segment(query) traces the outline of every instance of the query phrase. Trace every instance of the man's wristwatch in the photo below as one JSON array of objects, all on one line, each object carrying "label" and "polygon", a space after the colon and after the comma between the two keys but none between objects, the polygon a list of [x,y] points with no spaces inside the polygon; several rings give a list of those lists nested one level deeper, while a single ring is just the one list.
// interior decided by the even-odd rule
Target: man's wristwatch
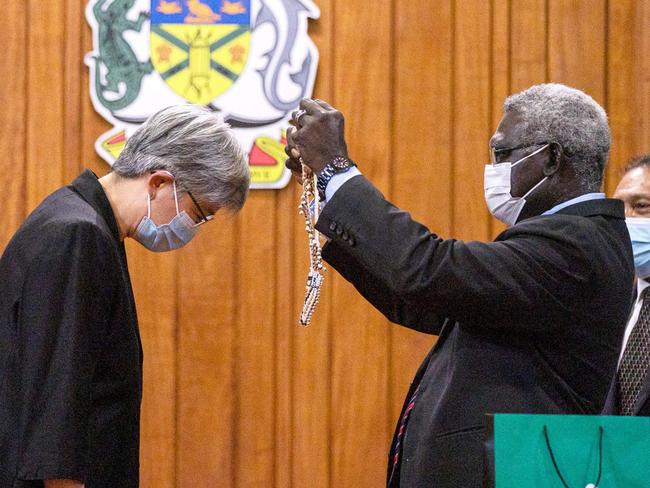
[{"label": "man's wristwatch", "polygon": [[317,187],[322,197],[325,197],[325,190],[329,182],[334,175],[346,172],[351,168],[357,165],[351,160],[342,156],[337,156],[326,165],[318,176],[317,181]]}]

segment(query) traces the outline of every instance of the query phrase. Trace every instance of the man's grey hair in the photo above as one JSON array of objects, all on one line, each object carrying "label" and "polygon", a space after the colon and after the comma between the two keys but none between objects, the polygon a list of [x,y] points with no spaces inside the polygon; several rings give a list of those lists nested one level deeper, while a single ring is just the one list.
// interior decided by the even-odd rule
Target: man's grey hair
[{"label": "man's grey hair", "polygon": [[156,170],[165,170],[173,174],[178,192],[189,192],[200,201],[212,207],[224,208],[236,212],[243,206],[248,194],[250,174],[245,154],[229,125],[215,112],[200,106],[188,104],[168,107],[154,114],[128,138],[125,147],[112,167],[118,175],[128,178],[138,177]]},{"label": "man's grey hair", "polygon": [[611,137],[606,112],[594,99],[582,91],[560,84],[540,84],[507,98],[504,104],[504,113],[515,112],[522,116],[524,127],[522,144],[529,144],[555,142],[561,145],[567,158],[584,188],[597,189],[601,187],[611,141]]}]

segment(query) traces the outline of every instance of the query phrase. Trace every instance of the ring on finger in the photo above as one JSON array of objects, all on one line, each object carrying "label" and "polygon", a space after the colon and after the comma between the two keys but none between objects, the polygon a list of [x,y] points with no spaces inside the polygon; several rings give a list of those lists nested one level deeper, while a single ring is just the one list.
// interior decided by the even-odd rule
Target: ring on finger
[{"label": "ring on finger", "polygon": [[299,124],[300,122],[300,118],[307,113],[306,110],[301,109],[296,112],[294,117],[295,121]]}]

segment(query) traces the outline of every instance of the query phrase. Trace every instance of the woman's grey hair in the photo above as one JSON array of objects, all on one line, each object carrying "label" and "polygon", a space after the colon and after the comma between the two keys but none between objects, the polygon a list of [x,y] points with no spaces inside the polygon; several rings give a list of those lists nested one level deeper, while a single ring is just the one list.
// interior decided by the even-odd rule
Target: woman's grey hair
[{"label": "woman's grey hair", "polygon": [[250,181],[249,169],[244,152],[229,125],[217,113],[196,105],[179,105],[166,108],[152,115],[127,141],[125,147],[113,165],[113,170],[120,176],[128,178],[138,177],[156,170],[165,170],[174,175],[177,189],[181,192],[191,192],[194,197],[208,205],[229,210],[235,212],[242,208],[247,197]]},{"label": "woman's grey hair", "polygon": [[582,91],[560,84],[540,84],[507,98],[504,104],[504,113],[515,112],[522,116],[524,127],[522,144],[529,144],[555,142],[561,145],[567,158],[583,186],[590,189],[597,189],[601,187],[611,141],[611,137],[606,112],[594,99]]}]

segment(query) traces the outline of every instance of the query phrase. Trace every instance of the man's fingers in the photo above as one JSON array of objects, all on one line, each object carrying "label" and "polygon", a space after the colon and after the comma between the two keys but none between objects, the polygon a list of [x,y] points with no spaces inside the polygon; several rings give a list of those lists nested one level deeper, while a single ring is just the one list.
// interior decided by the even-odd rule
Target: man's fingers
[{"label": "man's fingers", "polygon": [[[300,103],[300,109],[305,110],[308,115],[313,116],[325,112],[324,108],[313,100],[305,98]],[[305,121],[304,118],[307,116],[304,116],[300,118],[303,119],[303,125]]]},{"label": "man's fingers", "polygon": [[298,163],[290,158],[286,160],[285,165],[291,172],[293,177],[298,181],[298,183],[302,184],[302,169],[300,163]]},{"label": "man's fingers", "polygon": [[335,108],[326,102],[322,100],[318,99],[314,99],[314,102],[321,106],[324,109],[328,111],[332,111],[336,110]]},{"label": "man's fingers", "polygon": [[287,144],[285,147],[285,152],[290,158],[295,160],[299,163],[301,155],[299,150],[297,149],[296,144],[295,138],[296,130],[293,128],[289,128],[286,134]]},{"label": "man's fingers", "polygon": [[301,165],[301,163],[297,160],[290,157],[285,162],[285,166],[290,170],[293,172],[302,172]]},{"label": "man's fingers", "polygon": [[300,109],[292,112],[289,122],[293,127],[299,128],[307,123],[310,117],[306,110]]},{"label": "man's fingers", "polygon": [[300,153],[298,149],[294,147],[286,146],[285,145],[284,150],[285,152],[288,157],[298,160],[300,159]]},{"label": "man's fingers", "polygon": [[294,138],[296,131],[297,130],[293,127],[289,127],[287,130],[286,134],[287,146],[289,148],[294,148],[296,145]]},{"label": "man's fingers", "polygon": [[296,131],[293,127],[287,129],[286,135],[287,143],[285,147],[285,153],[287,154],[288,158],[285,163],[286,167],[292,171],[301,171],[301,164],[299,160],[300,156],[299,152],[295,146],[294,136]]},{"label": "man's fingers", "polygon": [[299,159],[301,155],[297,147],[296,134],[297,136],[297,130],[292,127],[287,129],[286,137],[287,141],[287,146],[289,150],[288,155],[293,158]]},{"label": "man's fingers", "polygon": [[336,109],[328,103],[320,99],[303,99],[300,104],[300,108],[306,111],[308,114],[313,115],[320,113],[331,111],[335,111]]}]

